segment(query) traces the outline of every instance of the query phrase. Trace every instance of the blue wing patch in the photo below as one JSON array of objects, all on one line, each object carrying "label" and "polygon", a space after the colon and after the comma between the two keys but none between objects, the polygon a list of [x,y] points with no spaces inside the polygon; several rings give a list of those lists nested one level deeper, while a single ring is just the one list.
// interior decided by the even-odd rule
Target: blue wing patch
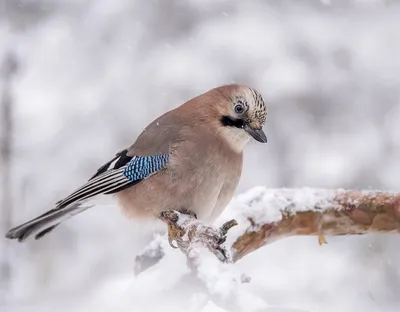
[{"label": "blue wing patch", "polygon": [[132,182],[144,179],[153,173],[158,171],[166,167],[169,158],[168,154],[157,154],[159,155],[145,156],[147,157],[141,156],[137,156],[133,157],[131,161],[127,164],[123,174]]}]

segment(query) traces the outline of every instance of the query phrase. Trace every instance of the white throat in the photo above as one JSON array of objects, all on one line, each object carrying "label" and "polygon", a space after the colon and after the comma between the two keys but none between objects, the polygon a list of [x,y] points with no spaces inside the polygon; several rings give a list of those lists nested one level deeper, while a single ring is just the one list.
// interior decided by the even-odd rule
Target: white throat
[{"label": "white throat", "polygon": [[242,152],[245,147],[252,137],[242,129],[241,129],[234,127],[220,127],[218,130],[219,134],[223,139],[234,151],[238,152]]}]

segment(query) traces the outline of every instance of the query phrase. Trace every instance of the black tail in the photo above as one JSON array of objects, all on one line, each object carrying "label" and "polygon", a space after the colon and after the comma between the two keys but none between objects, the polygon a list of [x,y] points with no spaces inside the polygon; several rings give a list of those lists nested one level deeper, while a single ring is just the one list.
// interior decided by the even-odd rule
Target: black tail
[{"label": "black tail", "polygon": [[47,212],[34,219],[12,229],[7,232],[6,238],[12,239],[16,239],[20,242],[22,242],[31,236],[35,236],[35,239],[39,239],[51,231],[63,221],[91,207],[92,206],[87,205],[83,205],[79,203],[75,203],[63,209],[58,210],[54,209]]},{"label": "black tail", "polygon": [[89,208],[91,206],[81,205],[87,200],[95,196],[102,194],[108,194],[127,186],[133,184],[133,182],[127,179],[122,173],[124,168],[116,170],[108,171],[95,177],[79,188],[74,192],[59,202],[55,208],[45,213],[34,219],[12,229],[6,234],[6,237],[12,239],[18,239],[19,242],[25,241],[28,237],[35,236],[35,239],[39,239],[51,231],[61,222]]},{"label": "black tail", "polygon": [[[54,229],[61,222],[91,207],[83,204],[84,202],[93,197],[102,194],[112,194],[140,182],[141,179],[130,180],[125,174],[126,166],[133,157],[126,156],[127,150],[121,152],[112,160],[99,169],[97,173],[86,183],[79,188],[74,192],[59,202],[55,208],[30,221],[25,223],[10,230],[6,235],[7,238],[16,239],[21,242],[31,236],[35,236],[35,239],[39,239]],[[109,168],[112,162],[118,159],[117,163],[113,168]],[[138,164],[133,164],[137,166],[141,165],[140,158]],[[136,170],[137,167],[132,168]]]}]

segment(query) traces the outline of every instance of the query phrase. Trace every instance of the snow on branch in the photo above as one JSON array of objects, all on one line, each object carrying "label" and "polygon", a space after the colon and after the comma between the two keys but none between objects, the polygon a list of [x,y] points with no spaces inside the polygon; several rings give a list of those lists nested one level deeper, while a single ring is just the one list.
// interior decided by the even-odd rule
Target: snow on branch
[{"label": "snow on branch", "polygon": [[[161,212],[160,217],[168,226],[168,238],[171,246],[179,249],[186,255],[192,283],[197,285],[204,296],[204,304],[216,305],[222,311],[267,311],[268,304],[263,298],[253,293],[247,285],[251,282],[251,278],[237,271],[237,267],[233,263],[250,253],[265,245],[280,239],[297,235],[316,235],[320,244],[326,243],[324,235],[353,235],[358,234],[400,232],[400,193],[371,191],[332,190],[304,188],[298,189],[269,189],[257,187],[235,198],[216,223],[212,226],[201,222],[193,216],[173,211]],[[149,268],[162,264],[161,258],[166,260],[174,254],[167,244],[165,236],[159,236],[136,258],[135,273],[140,274]]]},{"label": "snow on branch", "polygon": [[[204,248],[210,250],[222,261],[234,262],[261,247],[282,238],[297,235],[316,235],[320,244],[326,243],[325,235],[348,235],[374,233],[400,232],[400,194],[376,191],[330,190],[305,188],[297,189],[268,189],[261,187],[257,187],[240,196],[233,201],[219,220],[219,224],[225,223],[220,228],[203,224],[191,216],[185,215],[172,211],[162,213],[160,218],[169,225],[170,239],[176,241],[178,247],[190,258]],[[236,224],[229,232],[226,239],[227,231]]]}]

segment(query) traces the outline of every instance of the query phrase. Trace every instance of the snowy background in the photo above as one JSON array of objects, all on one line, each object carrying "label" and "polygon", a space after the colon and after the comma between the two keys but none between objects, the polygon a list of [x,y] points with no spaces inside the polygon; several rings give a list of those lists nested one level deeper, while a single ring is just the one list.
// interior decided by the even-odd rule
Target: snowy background
[{"label": "snowy background", "polygon": [[[235,82],[251,85],[261,92],[269,105],[269,119],[265,130],[269,140],[267,145],[254,143],[246,149],[244,170],[238,194],[258,185],[269,187],[313,187],[400,190],[400,1],[390,0],[286,0],[276,1],[170,0],[0,0],[0,65],[10,53],[17,59],[18,68],[8,87],[14,106],[14,149],[12,171],[12,205],[3,205],[0,209],[12,209],[12,224],[16,225],[43,212],[85,180],[117,151],[129,145],[146,125],[158,115],[215,86]],[[195,310],[201,305],[202,295],[183,282],[186,272],[184,255],[171,249],[162,263],[144,275],[133,278],[133,259],[151,238],[151,225],[137,224],[124,218],[111,199],[99,201],[100,205],[66,223],[44,239],[20,244],[0,239],[0,260],[11,262],[11,280],[1,277],[0,311],[179,311]],[[319,246],[316,238],[295,237],[274,243],[246,257],[231,269],[253,277],[245,290],[263,301],[260,311],[365,311],[400,311],[400,238],[395,235],[359,237],[327,237],[329,245]],[[257,309],[254,298],[250,295],[241,302]],[[209,303],[203,308],[204,312],[224,311]],[[8,231],[2,222],[0,233]]]}]

